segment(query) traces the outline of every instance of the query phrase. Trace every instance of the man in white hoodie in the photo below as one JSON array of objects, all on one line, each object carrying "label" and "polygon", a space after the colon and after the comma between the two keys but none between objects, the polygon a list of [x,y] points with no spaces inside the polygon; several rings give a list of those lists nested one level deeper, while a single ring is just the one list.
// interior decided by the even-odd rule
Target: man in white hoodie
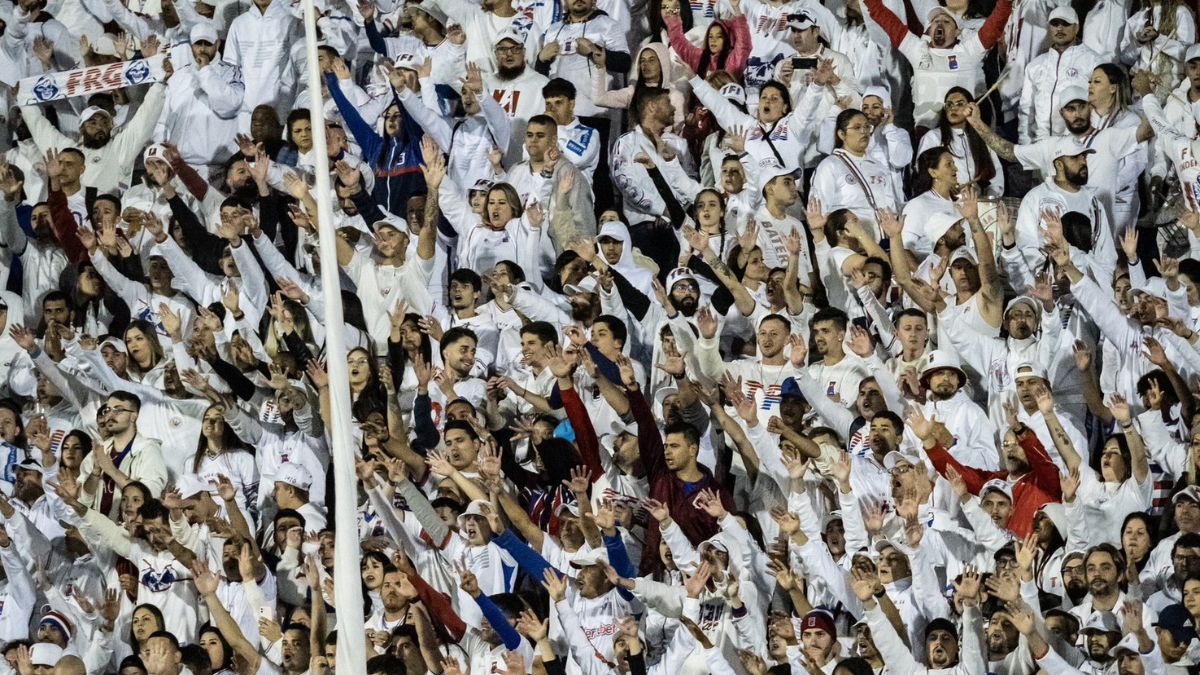
[{"label": "man in white hoodie", "polygon": [[[990,470],[997,470],[1000,464],[995,439],[995,426],[981,407],[970,399],[963,390],[968,380],[956,356],[948,351],[936,350],[926,356],[926,364],[920,374],[920,383],[928,390],[929,400],[922,406],[922,412],[928,417],[936,419],[944,424],[956,440],[950,450],[955,458],[964,464]],[[906,432],[915,443],[915,436],[910,428]]]}]

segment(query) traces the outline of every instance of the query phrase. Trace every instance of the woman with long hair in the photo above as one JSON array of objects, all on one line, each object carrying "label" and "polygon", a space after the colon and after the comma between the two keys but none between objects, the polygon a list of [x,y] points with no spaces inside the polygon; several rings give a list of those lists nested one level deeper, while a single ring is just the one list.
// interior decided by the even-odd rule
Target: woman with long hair
[{"label": "woman with long hair", "polygon": [[195,454],[188,464],[188,470],[210,484],[217,484],[221,477],[227,478],[236,488],[237,504],[241,508],[256,509],[259,478],[259,472],[252,448],[242,441],[225,418],[227,414],[237,414],[237,410],[228,410],[224,403],[212,404],[204,413]]},{"label": "woman with long hair", "polygon": [[61,444],[58,470],[60,475],[69,475],[73,478],[79,479],[81,465],[84,458],[92,452],[93,443],[90,435],[78,429],[72,429],[64,438]]},{"label": "woman with long hair", "polygon": [[[424,170],[430,193],[437,194],[439,208],[458,233],[458,248],[459,266],[471,269],[481,275],[488,273],[499,260],[514,260],[526,272],[529,282],[540,291],[544,271],[549,269],[554,259],[554,251],[549,232],[551,223],[546,223],[547,215],[538,204],[526,207],[515,188],[510,183],[495,183],[487,190],[482,213],[475,215],[461,197],[460,191],[452,186],[452,181],[445,175],[444,166],[435,161]],[[566,200],[559,200],[559,204],[566,206]]]},{"label": "woman with long hair", "polygon": [[1159,542],[1157,518],[1143,512],[1134,512],[1127,515],[1121,526],[1120,537],[1120,547],[1126,558],[1126,581],[1131,588],[1142,585],[1143,597],[1149,597],[1158,589],[1159,581],[1158,576],[1159,570],[1149,566],[1151,554]]},{"label": "woman with long hair", "polygon": [[198,644],[204,649],[209,658],[212,675],[231,675],[235,672],[233,660],[234,652],[231,646],[220,631],[214,626],[207,624],[200,628]]},{"label": "woman with long hair", "polygon": [[740,78],[751,49],[751,39],[746,17],[740,13],[728,20],[715,20],[706,27],[703,46],[697,48],[685,36],[686,30],[677,5],[674,9],[664,8],[663,14],[671,48],[699,77],[706,77],[714,71],[725,71],[736,79]]},{"label": "woman with long hair", "polygon": [[[1140,9],[1127,18],[1117,54],[1120,62],[1130,68],[1147,73],[1151,82],[1158,80],[1153,92],[1161,102],[1165,99],[1184,74],[1184,56],[1187,48],[1197,41],[1196,21],[1191,8],[1182,0],[1140,0]],[[1089,42],[1085,23],[1085,44]]]},{"label": "woman with long hair", "polygon": [[[1099,472],[1083,462],[1064,479],[1063,500],[1069,524],[1068,548],[1085,547],[1102,542],[1117,545],[1121,543],[1122,529],[1125,519],[1130,513],[1148,510],[1152,503],[1153,481],[1150,475],[1148,453],[1140,433],[1133,423],[1130,406],[1119,394],[1112,394],[1108,406],[1120,429],[1107,439],[1098,458]],[[1069,467],[1075,463],[1067,462]]]},{"label": "woman with long hair", "polygon": [[168,361],[164,356],[164,351],[153,326],[145,320],[138,319],[131,322],[124,334],[124,342],[128,353],[127,373],[130,380],[152,387],[163,387],[166,379],[165,372]]},{"label": "woman with long hair", "polygon": [[974,183],[979,187],[981,196],[1000,197],[1004,192],[1004,175],[999,159],[967,121],[968,104],[975,102],[973,95],[963,87],[952,87],[943,98],[943,107],[938,117],[937,126],[922,137],[917,150],[918,155],[935,146],[944,146],[953,154],[958,172],[958,182],[963,185]]},{"label": "woman with long hair", "polygon": [[903,246],[920,260],[934,252],[938,247],[938,240],[932,239],[932,235],[942,236],[936,227],[931,226],[939,216],[959,218],[954,202],[959,192],[958,171],[954,155],[947,147],[938,145],[922,151],[917,159],[910,183],[913,196],[905,205],[903,212],[906,224],[902,236]]},{"label": "woman with long hair", "polygon": [[[1111,128],[1137,128],[1141,123],[1141,116],[1130,108],[1132,95],[1128,78],[1124,70],[1115,64],[1105,63],[1096,67],[1090,77],[1088,85],[1088,97],[1093,109],[1092,128],[1096,130]],[[1142,142],[1136,151],[1120,158],[1118,163],[1117,182],[1114,192],[1112,232],[1118,236],[1136,223],[1140,206],[1138,187],[1141,176],[1149,162],[1150,145]]]}]

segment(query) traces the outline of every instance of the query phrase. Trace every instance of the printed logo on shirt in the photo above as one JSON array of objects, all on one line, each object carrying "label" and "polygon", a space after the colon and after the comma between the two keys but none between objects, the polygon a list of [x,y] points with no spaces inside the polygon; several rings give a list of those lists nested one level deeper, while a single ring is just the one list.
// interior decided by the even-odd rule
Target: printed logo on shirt
[{"label": "printed logo on shirt", "polygon": [[507,113],[510,118],[516,117],[516,113],[519,103],[521,92],[520,90],[512,90],[498,89],[493,91],[493,96],[498,105]]},{"label": "printed logo on shirt", "polygon": [[[149,567],[141,576],[141,584],[153,592],[164,592],[170,589],[173,584],[181,580],[177,573],[174,569],[173,564],[169,564],[160,572],[156,571],[153,567]],[[142,562],[147,564],[147,560]]]},{"label": "printed logo on shirt", "polygon": [[581,156],[590,144],[594,130],[589,127],[583,134],[576,139],[569,140],[566,144],[567,149]]},{"label": "printed logo on shirt", "polygon": [[572,55],[578,53],[578,44],[576,38],[568,38],[559,41],[560,47],[560,55]]},{"label": "printed logo on shirt", "polygon": [[948,61],[947,65],[949,70],[957,70],[959,66],[956,55],[952,54],[948,56]]},{"label": "printed logo on shirt", "polygon": [[781,393],[782,389],[780,384],[775,384],[765,387],[762,382],[751,380],[746,383],[747,390],[746,395],[753,399],[757,397],[758,392],[762,391],[763,397],[762,403],[759,406],[761,410],[769,411],[774,409],[782,400]]},{"label": "printed logo on shirt", "polygon": [[692,0],[689,4],[693,14],[700,13],[706,18],[715,18],[715,3],[704,2],[703,0]]}]

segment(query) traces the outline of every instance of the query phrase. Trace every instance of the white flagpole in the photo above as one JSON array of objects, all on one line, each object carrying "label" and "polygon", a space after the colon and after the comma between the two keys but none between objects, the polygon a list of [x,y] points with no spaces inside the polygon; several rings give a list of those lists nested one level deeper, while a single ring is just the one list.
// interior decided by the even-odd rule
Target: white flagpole
[{"label": "white flagpole", "polygon": [[315,198],[318,205],[318,228],[322,286],[324,290],[327,368],[331,401],[330,433],[336,510],[334,524],[336,530],[334,582],[338,637],[337,644],[336,669],[339,675],[359,675],[365,672],[366,652],[359,564],[359,542],[357,534],[357,481],[354,468],[355,454],[351,445],[350,398],[343,328],[344,324],[332,209],[330,176],[322,95],[322,75],[319,68],[314,0],[303,0],[308,81],[315,164]]}]

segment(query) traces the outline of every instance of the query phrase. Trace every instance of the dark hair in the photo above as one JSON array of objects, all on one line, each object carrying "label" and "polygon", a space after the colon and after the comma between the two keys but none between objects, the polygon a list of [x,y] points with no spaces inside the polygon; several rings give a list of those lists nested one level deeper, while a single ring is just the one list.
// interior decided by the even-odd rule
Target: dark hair
[{"label": "dark hair", "polygon": [[928,315],[923,311],[916,308],[907,308],[902,310],[896,315],[895,324],[898,325],[900,319],[907,316],[909,317],[922,318],[928,325]]},{"label": "dark hair", "polygon": [[903,432],[904,428],[904,422],[900,416],[890,410],[882,410],[874,414],[872,421],[880,419],[887,420],[894,428],[898,434]]},{"label": "dark hair", "polygon": [[563,480],[570,480],[570,470],[582,464],[580,456],[574,445],[565,439],[549,437],[536,446],[535,450],[542,463],[542,485],[557,486],[561,485]]},{"label": "dark hair", "polygon": [[868,256],[864,262],[864,266],[868,264],[878,265],[881,269],[881,275],[882,287],[885,291],[891,286],[893,273],[890,263],[887,259],[876,256]]},{"label": "dark hair", "polygon": [[633,118],[639,125],[645,110],[649,103],[663,96],[669,96],[669,91],[665,88],[647,85],[642,87],[636,88],[631,104],[631,108],[633,112]]},{"label": "dark hair", "polygon": [[558,332],[553,325],[545,321],[535,321],[524,325],[518,333],[522,336],[529,334],[536,336],[539,340],[545,343],[558,343]]},{"label": "dark hair", "polygon": [[370,675],[378,674],[381,675],[389,675],[406,672],[406,667],[403,660],[391,654],[384,654],[374,656],[368,659],[366,663],[366,672]]},{"label": "dark hair", "polygon": [[461,326],[456,326],[445,331],[440,342],[440,348],[439,353],[444,357],[447,347],[456,342],[465,338],[469,338],[478,346],[478,337],[471,329]]},{"label": "dark hair", "polygon": [[[151,370],[165,358],[164,353],[155,328],[151,323],[143,319],[134,319],[129,322],[122,336],[125,342],[128,343],[128,335],[130,330],[137,329],[147,341],[151,354],[152,360],[150,366]],[[132,372],[139,375],[143,372],[131,356],[128,360],[127,368]]]},{"label": "dark hair", "polygon": [[162,638],[168,640],[175,650],[180,650],[180,644],[178,638],[171,632],[167,630],[158,630],[148,636],[147,640],[158,638]]},{"label": "dark hair", "polygon": [[[93,442],[91,436],[87,433],[78,429],[73,429],[65,435],[62,443],[65,444],[66,440],[73,438],[78,439],[81,447],[83,457],[88,456],[93,449]],[[127,485],[137,482],[133,481]]]},{"label": "dark hair", "polygon": [[556,135],[558,126],[556,120],[545,113],[532,116],[527,123],[526,127],[536,124],[549,127],[554,130]]},{"label": "dark hair", "polygon": [[664,438],[669,435],[674,434],[682,434],[689,444],[698,446],[700,441],[700,435],[697,429],[692,425],[686,422],[679,421],[668,425],[664,430]]},{"label": "dark hair", "polygon": [[[118,672],[119,672],[131,667],[140,669],[143,673],[147,672],[145,667],[139,656],[135,654],[128,655],[120,662]],[[14,641],[6,644],[5,653],[7,653],[9,647],[16,647],[28,641]]]},{"label": "dark hair", "polygon": [[273,517],[272,523],[278,530],[278,525],[280,521],[286,518],[293,518],[298,520],[303,528],[306,523],[306,519],[299,511],[292,509],[281,509]]},{"label": "dark hair", "polygon": [[84,154],[80,149],[73,147],[67,147],[60,150],[60,154],[67,153],[75,154],[79,156],[80,160],[85,160],[86,158]]},{"label": "dark hair", "polygon": [[628,338],[628,328],[625,322],[612,315],[603,314],[596,317],[593,321],[593,327],[598,323],[603,324],[613,335],[613,339],[624,346]]},{"label": "dark hair", "polygon": [[773,89],[780,94],[785,106],[785,116],[793,111],[790,93],[787,86],[777,80],[772,79],[764,83],[760,87],[760,95],[768,89]]},{"label": "dark hair", "polygon": [[450,430],[459,430],[465,432],[472,440],[479,441],[479,436],[474,427],[466,421],[462,420],[448,420],[443,427],[443,439]]},{"label": "dark hair", "polygon": [[953,153],[945,145],[939,145],[925,150],[918,156],[915,169],[910,183],[913,197],[924,193],[932,189],[933,179],[928,172],[936,168],[944,154],[950,154],[953,158]]},{"label": "dark hair", "polygon": [[460,267],[453,272],[449,277],[449,281],[467,284],[470,284],[476,292],[481,292],[482,288],[482,280],[479,274],[467,267]]},{"label": "dark hair", "polygon": [[[1110,543],[1105,542],[1086,549],[1084,560],[1085,571],[1087,563],[1091,556],[1097,553],[1107,553],[1112,559],[1117,569],[1119,580],[1123,577],[1125,573],[1126,561],[1123,553],[1116,547]],[[1120,584],[1124,585],[1123,579]]]},{"label": "dark hair", "polygon": [[759,322],[759,326],[767,321],[772,320],[780,322],[790,331],[792,327],[792,322],[786,317],[777,313],[772,313],[762,318]]},{"label": "dark hair", "polygon": [[1090,218],[1085,214],[1074,211],[1067,211],[1061,215],[1063,236],[1070,245],[1085,252],[1091,252],[1093,248],[1092,225]]},{"label": "dark hair", "polygon": [[294,148],[298,149],[292,138],[292,125],[296,122],[302,120],[309,120],[311,124],[311,114],[309,108],[298,108],[291,111],[287,117],[284,127],[286,131],[288,144]]},{"label": "dark hair", "polygon": [[832,675],[874,675],[874,671],[869,662],[860,657],[853,657],[840,661],[835,667]]},{"label": "dark hair", "polygon": [[110,393],[108,397],[131,405],[136,413],[141,410],[141,401],[138,396],[130,392],[122,390],[117,390]]},{"label": "dark hair", "polygon": [[837,246],[840,242],[840,234],[845,228],[850,216],[853,212],[846,208],[840,208],[829,213],[823,228],[824,235],[831,246]]},{"label": "dark hair", "polygon": [[1145,527],[1150,540],[1150,544],[1144,559],[1139,561],[1128,560],[1127,563],[1134,564],[1139,571],[1143,569],[1149,561],[1150,555],[1157,544],[1159,539],[1158,534],[1158,523],[1157,519],[1152,519],[1146,512],[1136,511],[1128,514],[1123,521],[1119,532],[1121,537],[1123,538],[1124,529],[1128,526],[1131,521],[1140,520]]},{"label": "dark hair", "polygon": [[861,116],[865,117],[865,114],[860,110],[852,108],[847,108],[839,113],[836,118],[835,124],[834,143],[835,149],[843,147],[843,140],[838,136],[838,132],[845,131],[851,121],[856,117]]},{"label": "dark hair", "polygon": [[835,323],[840,330],[846,330],[849,322],[848,316],[843,310],[832,307],[827,307],[816,312],[811,319],[808,325],[814,326],[818,323],[825,321],[831,321]]},{"label": "dark hair", "polygon": [[496,266],[503,265],[506,267],[509,276],[513,285],[526,281],[526,274],[522,267],[516,262],[507,259],[496,262]]},{"label": "dark hair", "polygon": [[1155,369],[1143,375],[1137,382],[1137,393],[1141,396],[1146,396],[1152,383],[1156,383],[1162,394],[1161,406],[1159,412],[1164,423],[1170,426],[1178,421],[1171,414],[1172,408],[1181,401],[1166,373],[1160,369]]},{"label": "dark hair", "polygon": [[[705,30],[700,58],[696,68],[696,74],[702,78],[706,78],[710,71],[717,71],[725,69],[728,57],[732,50],[733,44],[736,38],[728,29],[722,20],[714,20]],[[715,28],[721,31],[723,43],[721,51],[714,56],[709,50],[707,45],[708,31]],[[681,12],[680,14],[689,14],[691,12]]]},{"label": "dark hair", "polygon": [[557,97],[559,96],[575,101],[577,93],[576,87],[570,81],[563,78],[553,78],[543,87],[542,92],[543,98]]},{"label": "dark hair", "polygon": [[[997,177],[997,168],[992,162],[990,152],[983,138],[971,125],[967,124],[964,128],[968,149],[977,174],[970,178],[979,185],[981,189],[988,187],[993,179]],[[953,132],[946,114],[946,109],[944,105],[938,116],[938,126],[940,138],[943,146],[950,148],[953,138]],[[951,95],[957,93],[963,95],[969,103],[975,101],[973,94],[964,88],[956,86],[951,88],[943,97],[943,101]]]},{"label": "dark hair", "polygon": [[[222,453],[231,453],[239,451],[246,452],[253,455],[253,451],[237,434],[232,425],[222,419],[222,428],[221,437]],[[209,442],[202,432],[198,437],[197,448],[192,468],[192,473],[199,473],[202,463],[208,455]],[[218,404],[212,404],[202,413],[205,414],[217,407]]]},{"label": "dark hair", "polygon": [[1132,100],[1132,95],[1130,81],[1126,71],[1121,67],[1113,63],[1100,63],[1094,70],[1102,70],[1112,84],[1117,85],[1116,106],[1115,112],[1123,111],[1128,108]]}]

